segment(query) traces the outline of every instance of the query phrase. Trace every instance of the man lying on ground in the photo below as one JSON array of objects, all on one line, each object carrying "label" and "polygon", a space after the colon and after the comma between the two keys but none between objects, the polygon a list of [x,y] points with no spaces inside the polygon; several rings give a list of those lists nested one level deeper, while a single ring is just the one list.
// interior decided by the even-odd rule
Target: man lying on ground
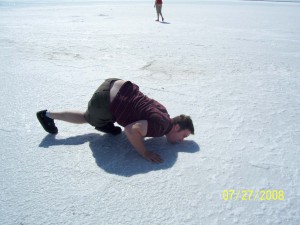
[{"label": "man lying on ground", "polygon": [[96,90],[88,104],[88,108],[86,112],[75,112],[71,111],[57,112],[51,112],[44,110],[37,112],[37,118],[45,130],[52,134],[57,134],[58,130],[53,120],[61,120],[67,122],[79,124],[89,123],[90,125],[94,126],[96,130],[114,135],[119,135],[122,131],[120,127],[114,125],[115,122],[124,127],[125,134],[130,142],[138,153],[147,160],[157,163],[161,163],[162,159],[159,155],[147,149],[144,144],[144,137],[160,137],[165,135],[169,143],[178,143],[182,141],[191,134],[194,134],[194,128],[193,123],[190,117],[185,115],[181,115],[171,119],[165,107],[154,99],[151,99],[139,91],[139,87],[134,83],[115,78],[111,78],[104,81],[98,89]]}]

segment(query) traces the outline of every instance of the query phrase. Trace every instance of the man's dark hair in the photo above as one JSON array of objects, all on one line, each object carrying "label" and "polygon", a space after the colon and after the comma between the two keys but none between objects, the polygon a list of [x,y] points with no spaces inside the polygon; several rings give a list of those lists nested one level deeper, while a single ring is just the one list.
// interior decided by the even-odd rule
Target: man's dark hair
[{"label": "man's dark hair", "polygon": [[187,129],[192,133],[190,134],[194,134],[194,128],[192,120],[190,116],[188,116],[181,114],[183,115],[178,116],[173,118],[173,125],[174,125],[178,124],[180,128],[180,131],[186,129]]}]

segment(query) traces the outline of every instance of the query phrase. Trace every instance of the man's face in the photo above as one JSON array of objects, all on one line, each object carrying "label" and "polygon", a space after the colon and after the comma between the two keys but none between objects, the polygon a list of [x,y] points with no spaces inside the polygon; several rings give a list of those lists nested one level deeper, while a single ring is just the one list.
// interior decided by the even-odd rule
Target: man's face
[{"label": "man's face", "polygon": [[182,142],[183,140],[191,134],[192,133],[188,130],[187,129],[179,131],[179,128],[176,128],[175,131],[166,136],[168,142],[173,144]]}]

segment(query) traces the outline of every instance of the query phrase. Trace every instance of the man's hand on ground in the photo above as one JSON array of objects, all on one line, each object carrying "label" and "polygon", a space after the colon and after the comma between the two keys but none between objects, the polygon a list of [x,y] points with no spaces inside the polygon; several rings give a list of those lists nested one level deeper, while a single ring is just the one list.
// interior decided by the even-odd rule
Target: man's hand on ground
[{"label": "man's hand on ground", "polygon": [[144,158],[149,161],[156,163],[162,163],[163,161],[159,155],[155,153],[150,151],[146,151],[143,155]]},{"label": "man's hand on ground", "polygon": [[147,150],[145,146],[144,145],[144,137],[146,136],[148,128],[148,121],[146,120],[141,120],[132,123],[126,126],[124,130],[127,137],[137,152],[147,160],[156,163],[162,163],[163,161],[159,155],[153,152]]}]

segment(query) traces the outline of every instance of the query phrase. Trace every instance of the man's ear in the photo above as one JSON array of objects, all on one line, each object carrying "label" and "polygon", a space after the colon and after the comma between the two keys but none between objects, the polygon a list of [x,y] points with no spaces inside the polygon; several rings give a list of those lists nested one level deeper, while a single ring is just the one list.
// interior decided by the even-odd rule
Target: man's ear
[{"label": "man's ear", "polygon": [[180,128],[179,124],[175,124],[174,127],[174,129],[176,132],[180,130]]}]

